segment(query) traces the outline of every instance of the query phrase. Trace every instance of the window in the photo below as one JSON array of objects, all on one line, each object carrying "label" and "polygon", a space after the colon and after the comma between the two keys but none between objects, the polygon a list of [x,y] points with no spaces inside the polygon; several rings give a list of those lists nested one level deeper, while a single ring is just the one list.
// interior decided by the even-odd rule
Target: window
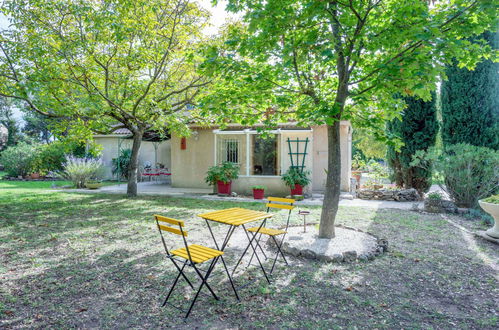
[{"label": "window", "polygon": [[234,163],[239,163],[240,159],[239,157],[240,153],[240,144],[238,139],[230,138],[221,138],[219,141],[219,147],[218,149],[219,153],[218,158],[221,163],[226,161]]},{"label": "window", "polygon": [[270,137],[264,139],[256,135],[252,135],[252,148],[253,152],[252,159],[252,175],[278,175],[277,148],[277,140],[276,136]]}]

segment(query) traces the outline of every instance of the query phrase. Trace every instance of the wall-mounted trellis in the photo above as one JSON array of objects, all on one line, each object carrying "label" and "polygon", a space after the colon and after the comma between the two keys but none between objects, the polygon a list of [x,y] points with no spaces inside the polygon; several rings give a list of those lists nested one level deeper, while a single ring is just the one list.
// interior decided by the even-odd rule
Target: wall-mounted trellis
[{"label": "wall-mounted trellis", "polygon": [[[287,141],[289,150],[288,155],[290,156],[291,166],[289,167],[300,169],[298,170],[303,171],[305,167],[305,161],[307,153],[308,142],[310,141],[308,137],[305,139],[293,139],[288,138]],[[293,145],[295,145],[295,149],[292,148]],[[301,149],[304,152],[300,152]]]}]

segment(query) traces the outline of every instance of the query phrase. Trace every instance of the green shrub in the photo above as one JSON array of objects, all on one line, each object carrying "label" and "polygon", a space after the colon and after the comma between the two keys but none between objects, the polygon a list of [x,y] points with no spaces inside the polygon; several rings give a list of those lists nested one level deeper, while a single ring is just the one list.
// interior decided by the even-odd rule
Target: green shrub
[{"label": "green shrub", "polygon": [[492,196],[491,196],[483,200],[485,202],[495,204],[499,204],[499,195],[494,195]]},{"label": "green shrub", "polygon": [[392,169],[393,173],[392,177],[398,186],[403,186],[406,188],[415,188],[421,196],[428,191],[431,185],[432,170],[430,165],[426,168],[415,167],[410,165],[413,157],[417,151],[422,150],[424,151],[435,145],[436,138],[438,130],[438,123],[436,113],[436,95],[432,92],[432,99],[428,101],[412,97],[404,97],[403,99],[407,106],[403,111],[401,120],[395,119],[387,124],[387,130],[390,135],[399,137],[403,145],[398,152],[393,146],[388,146],[387,153],[388,164]]},{"label": "green shrub", "polygon": [[61,177],[72,182],[76,188],[83,188],[87,181],[96,181],[100,180],[103,176],[104,168],[101,161],[91,158],[79,158],[72,156],[68,156],[65,163],[63,165],[63,171],[59,173]]},{"label": "green shrub", "polygon": [[113,175],[117,175],[121,178],[128,180],[129,173],[130,159],[131,161],[132,150],[130,149],[123,149],[117,158],[112,159],[112,173]]},{"label": "green shrub", "polygon": [[307,186],[310,184],[311,180],[309,176],[310,175],[310,171],[306,170],[301,170],[297,168],[291,167],[282,175],[282,177],[281,178],[288,187],[294,188],[296,184],[297,184],[303,187]]},{"label": "green shrub", "polygon": [[494,224],[494,220],[492,216],[485,212],[480,209],[472,209],[474,208],[468,210],[470,211],[466,215],[465,213],[465,218],[472,220],[476,220],[477,219],[481,221],[484,225],[492,225]]},{"label": "green shrub", "polygon": [[55,141],[48,144],[40,145],[39,150],[35,160],[36,164],[36,169],[33,169],[41,174],[45,174],[51,171],[59,171],[63,169],[63,164],[66,159],[66,149],[64,144],[60,141]]},{"label": "green shrub", "polygon": [[441,186],[458,206],[470,208],[477,207],[478,200],[489,196],[495,194],[499,191],[499,151],[483,147],[478,147],[466,144],[456,144],[446,148],[445,152],[438,153],[433,149],[426,153],[421,151],[416,154],[413,163],[414,166],[427,167],[429,163],[433,162],[434,169],[443,176],[444,182]]},{"label": "green shrub", "polygon": [[215,185],[219,181],[223,181],[221,182],[227,183],[238,178],[239,172],[239,165],[235,163],[229,162],[223,162],[221,165],[213,166],[208,169],[207,174],[204,181],[211,185]]},{"label": "green shrub", "polygon": [[437,191],[432,191],[434,192],[431,192],[427,194],[427,198],[431,200],[442,200],[442,195],[441,193]]},{"label": "green shrub", "polygon": [[38,146],[21,142],[16,145],[8,148],[2,152],[0,159],[0,163],[4,166],[5,171],[11,176],[17,177],[18,176],[25,176],[31,173],[34,163],[36,157],[38,152]]}]

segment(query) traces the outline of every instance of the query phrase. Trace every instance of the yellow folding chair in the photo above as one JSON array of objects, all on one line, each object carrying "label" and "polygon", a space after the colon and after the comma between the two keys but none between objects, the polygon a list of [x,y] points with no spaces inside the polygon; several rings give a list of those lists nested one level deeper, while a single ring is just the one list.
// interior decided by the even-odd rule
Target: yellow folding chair
[{"label": "yellow folding chair", "polygon": [[[222,262],[236,297],[239,301],[239,297],[230,275],[223,257],[224,252],[214,249],[195,244],[188,245],[186,240],[187,232],[183,229],[184,225],[183,221],[158,215],[154,215],[164,248],[168,259],[170,259],[179,272],[174,281],[166,297],[162,306],[168,304],[178,309],[182,310],[168,301],[181,275],[193,290],[195,288],[184,272],[185,266],[191,266],[202,281],[185,316],[186,319],[189,315],[204,285],[208,289],[215,299],[220,300],[207,282],[208,278],[219,258]],[[168,249],[163,233],[165,231],[182,236],[185,247],[172,250]],[[209,267],[205,270],[198,268],[198,265],[210,261]],[[178,226],[178,229],[167,225],[166,224],[174,225]],[[204,277],[202,272],[205,273]]]},{"label": "yellow folding chair", "polygon": [[[267,260],[268,258],[260,244],[260,240],[262,235],[266,235],[273,240],[277,249],[275,257],[273,261],[272,267],[269,273],[271,275],[273,271],[279,255],[281,255],[286,265],[289,265],[281,249],[283,243],[288,230],[291,212],[294,207],[295,199],[272,197],[268,197],[268,202],[266,205],[268,213],[272,209],[285,209],[289,211],[288,214],[285,228],[284,230],[264,227],[256,227],[248,228],[247,231],[253,233],[252,235],[258,235],[255,240],[256,242],[256,248],[254,249],[249,264],[257,252],[258,247],[262,253]],[[279,243],[276,237],[281,236],[282,234],[282,238]]]}]

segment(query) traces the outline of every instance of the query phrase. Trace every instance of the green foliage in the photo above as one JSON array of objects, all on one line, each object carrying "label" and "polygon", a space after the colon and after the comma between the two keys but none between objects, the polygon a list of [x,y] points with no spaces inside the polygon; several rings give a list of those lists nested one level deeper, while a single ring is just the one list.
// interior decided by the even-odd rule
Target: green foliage
[{"label": "green foliage", "polygon": [[379,163],[379,162],[373,160],[368,163],[367,168],[368,171],[370,175],[374,180],[374,182],[378,184],[382,183],[382,180],[388,178],[389,174],[387,168]]},{"label": "green foliage", "polygon": [[[472,70],[461,68],[455,63],[447,67],[446,72],[447,79],[443,81],[441,85],[442,135],[444,146],[460,143],[488,147],[499,151],[499,63],[495,63],[490,59],[480,63]],[[497,50],[499,46],[498,34],[490,32],[483,35],[484,39]]]},{"label": "green foliage", "polygon": [[431,149],[427,152],[419,151],[417,152],[411,165],[426,169],[433,164],[435,170],[443,175],[445,183],[439,186],[444,189],[459,207],[477,207],[478,200],[499,192],[499,152],[485,147],[479,147],[467,144],[455,144],[447,147],[445,152],[440,153]]},{"label": "green foliage", "polygon": [[311,181],[310,176],[310,171],[306,170],[303,170],[303,171],[299,169],[294,167],[290,167],[281,177],[282,180],[288,187],[293,188],[298,184],[304,187],[309,185]]},{"label": "green foliage", "polygon": [[251,187],[253,188],[251,189],[258,190],[265,190],[266,188],[266,186],[260,185],[255,185]]},{"label": "green foliage", "polygon": [[35,141],[40,142],[50,143],[50,139],[52,136],[50,126],[54,124],[55,120],[37,113],[35,112],[29,112],[29,110],[24,110],[25,114],[23,117],[24,125],[22,130],[24,134],[28,135],[30,137]]},{"label": "green foliage", "polygon": [[352,170],[359,171],[363,171],[367,169],[367,165],[364,159],[358,154],[357,154],[353,156],[351,168],[352,166]]},{"label": "green foliage", "polygon": [[480,208],[470,208],[468,213],[464,216],[467,218],[473,220],[480,219],[483,224],[488,226],[494,224],[494,218],[489,214],[485,212]]},{"label": "green foliage", "polygon": [[437,191],[433,191],[433,192],[428,193],[426,197],[431,200],[442,200],[442,195],[441,193]]},{"label": "green foliage", "polygon": [[472,67],[485,56],[489,56],[490,47],[462,39],[494,27],[497,10],[493,0],[486,0],[472,3],[464,0],[443,2],[431,7],[424,1],[417,0],[399,1],[344,1],[284,0],[268,2],[245,0],[230,0],[227,8],[231,11],[241,13],[245,24],[233,24],[224,31],[225,41],[208,48],[206,61],[203,68],[208,73],[214,73],[214,86],[210,90],[211,94],[204,98],[202,106],[208,114],[210,110],[224,112],[219,121],[224,124],[226,118],[246,124],[264,121],[269,127],[290,117],[300,124],[331,124],[340,119],[352,120],[372,129],[382,130],[386,121],[399,115],[401,102],[393,98],[394,93],[417,96],[429,101],[439,75],[443,73],[445,63],[457,56],[461,64]]},{"label": "green foliage", "polygon": [[79,158],[71,156],[68,156],[65,163],[63,165],[63,171],[59,172],[61,177],[72,182],[76,188],[83,188],[86,182],[91,181],[97,181],[101,179],[104,172],[104,168],[101,161],[96,159],[90,158]]},{"label": "green foliage", "polygon": [[11,100],[4,97],[0,97],[0,126],[4,126],[7,131],[7,135],[6,138],[0,137],[0,151],[7,147],[16,145],[19,141],[23,140],[17,120],[13,117],[13,110],[14,104]]},{"label": "green foliage", "polygon": [[488,203],[499,204],[499,195],[495,195],[491,196],[487,198],[483,199],[483,201]]},{"label": "green foliage", "polygon": [[376,137],[376,135],[371,131],[365,128],[354,128],[352,136],[352,146],[354,157],[358,155],[357,151],[361,153],[365,158],[370,159],[384,159],[386,155],[387,149],[387,144]]},{"label": "green foliage", "polygon": [[416,152],[420,150],[426,150],[434,145],[438,131],[438,124],[436,116],[435,93],[432,93],[432,100],[427,102],[423,100],[411,97],[403,98],[407,106],[403,111],[401,120],[395,119],[387,124],[387,129],[390,134],[399,138],[404,145],[398,151],[393,147],[389,145],[387,155],[388,163],[392,169],[395,182],[399,186],[404,186],[407,188],[415,188],[421,194],[429,189],[431,185],[432,170],[430,166],[426,168],[416,167],[410,165]]},{"label": "green foliage", "polygon": [[[188,105],[192,104],[210,81],[198,73],[197,68],[202,59],[199,50],[204,37],[203,31],[208,22],[208,13],[195,2],[182,0],[147,0],[93,1],[33,0],[28,2],[19,0],[7,0],[2,5],[0,11],[9,21],[9,28],[1,30],[2,54],[0,58],[0,95],[24,101],[30,110],[56,118],[57,122],[53,127],[59,133],[89,140],[93,132],[110,133],[119,125],[130,130],[135,138],[136,147],[132,149],[138,154],[142,134],[150,129],[167,130],[186,133],[188,124],[197,113],[196,108],[186,111]],[[136,195],[136,176],[132,174],[129,195]],[[131,168],[135,169],[138,165],[138,155],[133,155]],[[202,121],[206,117],[197,117]]]},{"label": "green foliage", "polygon": [[219,181],[223,181],[221,182],[227,183],[238,178],[240,168],[238,164],[226,161],[219,165],[210,167],[207,172],[205,180],[209,185],[215,185]]},{"label": "green foliage", "polygon": [[11,176],[17,177],[18,176],[25,176],[31,173],[33,166],[34,161],[36,157],[37,153],[38,146],[25,143],[26,142],[19,142],[16,146],[12,146],[3,151],[0,158],[0,162],[4,167],[5,171]]},{"label": "green foliage", "polygon": [[129,169],[132,152],[132,150],[130,149],[122,149],[119,154],[117,158],[113,158],[112,161],[112,173],[113,175],[117,175],[121,178],[123,178],[128,179],[129,173]]}]

